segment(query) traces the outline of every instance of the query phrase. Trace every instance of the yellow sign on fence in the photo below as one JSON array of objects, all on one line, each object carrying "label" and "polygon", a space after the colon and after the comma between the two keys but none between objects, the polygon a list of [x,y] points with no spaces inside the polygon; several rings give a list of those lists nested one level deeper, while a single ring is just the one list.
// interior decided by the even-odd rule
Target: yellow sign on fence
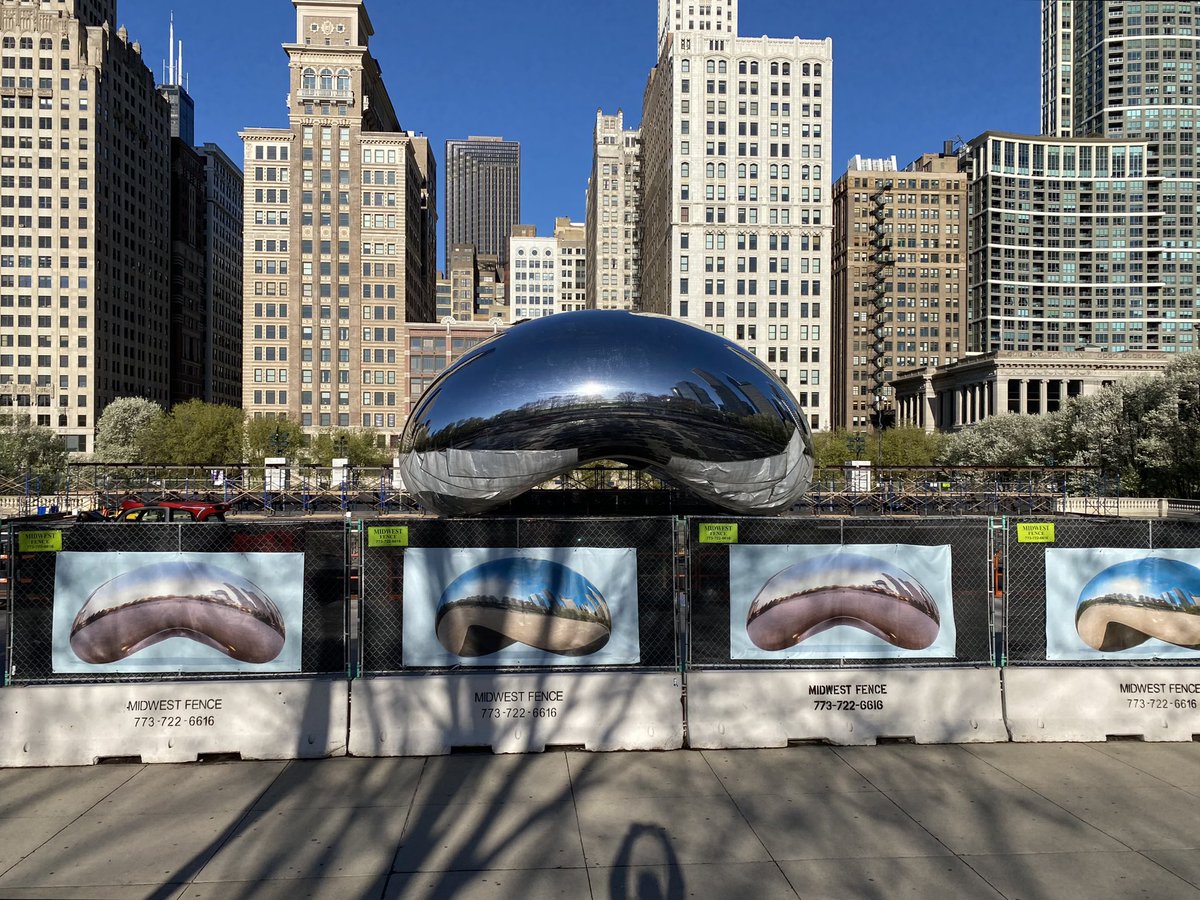
[{"label": "yellow sign on fence", "polygon": [[1055,523],[1018,523],[1017,528],[1018,543],[1055,543]]},{"label": "yellow sign on fence", "polygon": [[57,530],[48,530],[46,531],[21,531],[18,535],[18,550],[22,553],[57,552],[62,551],[62,532]]},{"label": "yellow sign on fence", "polygon": [[368,548],[385,547],[407,547],[409,543],[408,526],[368,526]]},{"label": "yellow sign on fence", "polygon": [[738,544],[738,523],[701,523],[699,527],[699,543],[704,544]]}]

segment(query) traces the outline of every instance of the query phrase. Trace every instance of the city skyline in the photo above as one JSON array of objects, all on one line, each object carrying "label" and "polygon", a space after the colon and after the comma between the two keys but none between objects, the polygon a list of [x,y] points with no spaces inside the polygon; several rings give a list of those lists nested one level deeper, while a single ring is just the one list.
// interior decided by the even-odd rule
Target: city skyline
[{"label": "city skyline", "polygon": [[[542,3],[518,20],[499,8],[453,1],[422,10],[421,29],[435,37],[413,42],[408,7],[393,3],[367,3],[376,33],[371,45],[383,69],[401,125],[431,139],[440,175],[445,172],[444,141],[474,134],[501,134],[522,144],[522,219],[549,234],[559,215],[583,222],[596,111],[624,111],[627,128],[640,125],[642,93],[656,54],[655,0],[616,0],[595,11]],[[850,7],[841,0],[741,0],[741,34],[833,40],[834,71],[832,181],[842,174],[851,155],[895,156],[901,166],[955,138],[970,139],[987,129],[1036,133],[1039,127],[1039,3],[1029,0],[970,10],[943,0],[903,8],[885,0],[867,0]],[[184,42],[184,68],[197,109],[196,141],[213,141],[240,159],[239,131],[249,126],[282,126],[286,121],[286,66],[280,43],[294,26],[294,10],[288,0],[271,0],[248,7],[223,0],[183,6],[174,10],[176,38]],[[158,81],[165,80],[171,6],[147,0],[119,0],[117,26],[126,25]],[[563,41],[561,34],[586,35],[588,48],[603,47],[605,52],[585,58],[579,41]],[[503,46],[519,33],[528,52],[512,54]],[[439,197],[439,233],[444,222],[444,196]],[[453,54],[453,75],[442,61]]]}]

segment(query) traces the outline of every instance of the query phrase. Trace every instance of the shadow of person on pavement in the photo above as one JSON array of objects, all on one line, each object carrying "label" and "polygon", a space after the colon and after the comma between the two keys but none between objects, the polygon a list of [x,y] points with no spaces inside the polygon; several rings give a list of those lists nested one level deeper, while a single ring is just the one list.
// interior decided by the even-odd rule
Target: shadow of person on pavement
[{"label": "shadow of person on pavement", "polygon": [[[684,896],[684,882],[678,859],[665,830],[658,826],[635,823],[630,825],[610,873],[609,894],[611,900],[681,900]],[[638,844],[658,845],[638,850]],[[636,884],[631,887],[631,881],[636,875]]]}]

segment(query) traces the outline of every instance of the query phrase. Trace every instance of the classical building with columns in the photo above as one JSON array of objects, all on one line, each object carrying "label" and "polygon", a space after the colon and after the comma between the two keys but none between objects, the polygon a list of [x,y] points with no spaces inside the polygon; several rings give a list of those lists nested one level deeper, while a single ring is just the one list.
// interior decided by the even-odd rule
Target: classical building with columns
[{"label": "classical building with columns", "polygon": [[952,431],[1007,412],[1034,415],[1057,411],[1071,398],[1091,395],[1121,379],[1139,375],[1160,375],[1174,357],[1163,353],[1130,351],[1117,354],[1094,352],[997,352],[971,355],[959,362],[938,367],[931,366],[902,372],[891,382],[895,390],[898,425],[922,427],[927,432]]}]

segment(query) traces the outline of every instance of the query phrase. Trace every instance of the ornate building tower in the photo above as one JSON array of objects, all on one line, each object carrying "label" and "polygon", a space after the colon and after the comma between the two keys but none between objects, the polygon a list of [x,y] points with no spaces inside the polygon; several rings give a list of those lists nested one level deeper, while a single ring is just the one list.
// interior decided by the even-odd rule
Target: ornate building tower
[{"label": "ornate building tower", "polygon": [[432,322],[435,310],[436,260],[436,170],[427,139],[401,129],[377,64],[367,45],[374,29],[361,0],[296,0],[296,41],[285,45],[290,67],[289,128],[243,131],[245,149],[245,220],[243,405],[253,417],[286,416],[300,422],[309,434],[334,428],[372,428],[386,444],[396,444],[404,422],[405,322]]}]

